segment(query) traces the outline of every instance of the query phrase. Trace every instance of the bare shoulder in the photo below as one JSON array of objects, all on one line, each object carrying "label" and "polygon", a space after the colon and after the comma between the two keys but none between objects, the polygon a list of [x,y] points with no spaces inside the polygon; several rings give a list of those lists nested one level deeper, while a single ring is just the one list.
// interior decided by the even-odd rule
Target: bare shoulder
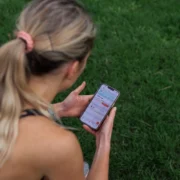
[{"label": "bare shoulder", "polygon": [[58,164],[64,162],[68,162],[68,159],[70,159],[76,155],[77,155],[79,160],[82,161],[82,154],[80,146],[78,141],[75,135],[71,132],[61,127],[52,121],[47,118],[39,116],[35,117],[28,117],[24,119],[21,120],[19,130],[20,131],[19,144],[20,146],[26,144],[27,150],[32,158],[31,161],[38,166],[43,168],[47,170],[48,168],[52,168]]},{"label": "bare shoulder", "polygon": [[25,133],[28,137],[28,135],[32,138],[36,138],[36,141],[41,140],[42,142],[42,139],[47,140],[47,141],[52,139],[53,138],[64,139],[64,135],[66,137],[72,136],[70,137],[74,137],[73,133],[72,133],[59,125],[53,121],[45,117],[41,116],[31,116],[33,117],[28,117],[24,119],[20,120],[20,125],[19,127],[20,133]]}]

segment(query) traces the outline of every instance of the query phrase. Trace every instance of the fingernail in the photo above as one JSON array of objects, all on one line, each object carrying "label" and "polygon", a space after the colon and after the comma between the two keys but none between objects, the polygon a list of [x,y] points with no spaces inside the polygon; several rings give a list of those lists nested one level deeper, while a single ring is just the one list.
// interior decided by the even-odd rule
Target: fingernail
[{"label": "fingernail", "polygon": [[114,111],[118,110],[117,109],[117,107],[114,107]]}]

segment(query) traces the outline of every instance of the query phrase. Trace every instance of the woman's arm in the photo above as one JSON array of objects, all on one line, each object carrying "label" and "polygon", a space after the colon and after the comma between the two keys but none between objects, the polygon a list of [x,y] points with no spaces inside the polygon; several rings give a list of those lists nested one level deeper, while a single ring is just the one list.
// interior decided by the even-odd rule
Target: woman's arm
[{"label": "woman's arm", "polygon": [[96,136],[96,143],[97,149],[94,158],[93,162],[92,167],[87,178],[87,180],[108,180],[109,172],[109,161],[110,151],[111,139],[113,127],[114,120],[116,113],[116,108],[113,108],[100,129],[98,132],[96,132],[89,128],[88,126],[84,125],[84,128],[92,134]]},{"label": "woman's arm", "polygon": [[108,180],[109,170],[109,163],[110,147],[110,143],[108,146],[108,144],[106,145],[101,145],[101,147],[99,147],[96,151],[93,162],[91,169],[88,175],[87,180]]}]

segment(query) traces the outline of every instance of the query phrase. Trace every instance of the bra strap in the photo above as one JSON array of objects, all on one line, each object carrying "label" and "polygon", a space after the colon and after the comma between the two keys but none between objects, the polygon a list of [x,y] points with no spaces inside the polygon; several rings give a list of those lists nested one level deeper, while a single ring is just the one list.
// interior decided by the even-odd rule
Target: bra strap
[{"label": "bra strap", "polygon": [[34,116],[38,115],[42,116],[44,115],[37,110],[35,109],[27,109],[23,111],[20,117],[21,118],[23,118],[29,116]]}]

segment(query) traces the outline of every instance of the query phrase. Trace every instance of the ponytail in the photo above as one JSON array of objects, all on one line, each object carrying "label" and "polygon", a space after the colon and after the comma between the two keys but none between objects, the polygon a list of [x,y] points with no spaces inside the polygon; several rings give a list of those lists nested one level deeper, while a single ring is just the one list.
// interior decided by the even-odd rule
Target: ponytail
[{"label": "ponytail", "polygon": [[29,104],[33,104],[33,106],[41,111],[44,115],[49,116],[49,114],[44,110],[48,105],[37,97],[29,87],[28,84],[28,78],[26,69],[26,65],[27,61],[25,51],[25,43],[20,39],[16,39],[6,44],[0,48],[0,168],[4,164],[8,157],[11,151],[17,137],[18,133],[18,129],[19,117],[22,110],[24,104],[28,102]]}]

